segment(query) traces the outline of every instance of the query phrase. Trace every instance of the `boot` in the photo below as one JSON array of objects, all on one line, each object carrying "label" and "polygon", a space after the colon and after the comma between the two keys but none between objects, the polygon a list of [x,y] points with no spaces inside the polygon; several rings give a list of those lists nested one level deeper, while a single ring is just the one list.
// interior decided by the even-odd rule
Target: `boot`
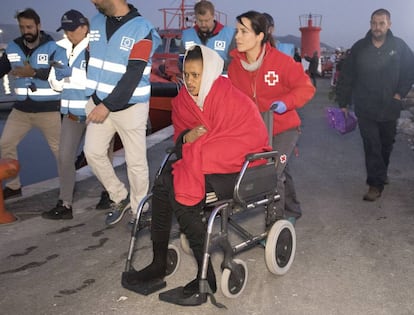
[{"label": "boot", "polygon": [[370,186],[368,192],[363,196],[363,200],[368,201],[374,201],[380,197],[381,195],[381,190],[376,187],[372,186]]},{"label": "boot", "polygon": [[130,285],[136,285],[141,283],[148,282],[159,279],[162,280],[166,274],[167,260],[168,246],[168,242],[153,242],[153,260],[151,264],[139,271],[135,271],[135,270],[128,272],[127,281]]}]

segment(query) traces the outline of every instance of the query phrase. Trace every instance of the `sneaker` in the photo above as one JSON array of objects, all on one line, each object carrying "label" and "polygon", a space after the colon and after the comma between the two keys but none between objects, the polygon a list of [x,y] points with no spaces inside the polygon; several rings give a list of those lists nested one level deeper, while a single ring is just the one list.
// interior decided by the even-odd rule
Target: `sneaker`
[{"label": "sneaker", "polygon": [[6,186],[3,190],[3,196],[4,200],[9,199],[16,198],[22,196],[22,193],[21,188],[16,189],[12,189]]},{"label": "sneaker", "polygon": [[368,201],[374,201],[380,197],[381,196],[381,192],[378,188],[371,186],[370,185],[369,190],[363,197],[363,200]]},{"label": "sneaker", "polygon": [[64,206],[62,200],[59,200],[56,206],[52,209],[48,211],[46,211],[41,214],[42,218],[46,219],[55,220],[64,220],[73,219],[72,208],[73,207],[68,206]]},{"label": "sneaker", "polygon": [[[151,225],[152,217],[150,212],[148,211],[141,213],[141,215],[138,226],[137,232],[147,227],[150,227]],[[131,231],[132,231],[133,228],[136,220],[134,219],[136,218],[132,218],[128,223],[128,230]]]},{"label": "sneaker", "polygon": [[114,203],[114,201],[111,205],[112,211],[108,213],[105,222],[108,225],[113,225],[119,222],[123,217],[125,213],[129,208],[130,210],[130,203],[129,194],[125,199],[118,203]]},{"label": "sneaker", "polygon": [[96,204],[96,209],[99,210],[103,210],[110,209],[113,202],[110,198],[109,195],[110,194],[106,191],[102,191],[100,199],[97,205]]}]

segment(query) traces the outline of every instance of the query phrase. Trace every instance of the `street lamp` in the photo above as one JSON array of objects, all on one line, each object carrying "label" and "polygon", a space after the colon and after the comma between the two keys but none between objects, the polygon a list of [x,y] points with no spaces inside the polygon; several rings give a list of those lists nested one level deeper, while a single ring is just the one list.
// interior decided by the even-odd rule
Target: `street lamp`
[{"label": "street lamp", "polygon": [[3,30],[1,28],[0,30],[0,43],[4,42],[3,41],[2,34],[3,34]]}]

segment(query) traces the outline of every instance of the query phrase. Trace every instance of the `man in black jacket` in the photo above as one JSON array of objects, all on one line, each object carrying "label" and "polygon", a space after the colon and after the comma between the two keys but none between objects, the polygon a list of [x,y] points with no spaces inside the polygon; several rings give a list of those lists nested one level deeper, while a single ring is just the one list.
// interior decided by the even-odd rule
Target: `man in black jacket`
[{"label": "man in black jacket", "polygon": [[402,106],[401,99],[405,97],[414,83],[414,54],[403,40],[393,35],[390,29],[391,24],[390,13],[384,9],[378,9],[372,13],[370,22],[371,28],[365,37],[354,44],[345,59],[336,89],[337,101],[347,115],[347,106],[353,104],[358,118],[358,123],[364,147],[367,176],[368,192],[363,196],[363,200],[374,201],[381,196],[384,186],[388,181],[387,171],[396,133],[396,126]]},{"label": "man in black jacket", "polygon": [[312,57],[306,56],[304,57],[306,61],[309,61],[308,72],[314,86],[316,87],[316,77],[318,73],[319,59],[318,55],[318,51],[314,51]]}]

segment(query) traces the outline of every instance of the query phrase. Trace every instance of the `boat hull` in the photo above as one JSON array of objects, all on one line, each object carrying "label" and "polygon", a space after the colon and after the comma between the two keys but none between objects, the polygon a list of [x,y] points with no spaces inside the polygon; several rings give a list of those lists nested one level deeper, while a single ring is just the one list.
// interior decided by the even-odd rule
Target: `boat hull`
[{"label": "boat hull", "polygon": [[150,108],[149,112],[150,126],[151,133],[157,131],[171,125],[171,100],[178,94],[179,86],[177,83],[169,82],[151,82],[151,89]]}]

